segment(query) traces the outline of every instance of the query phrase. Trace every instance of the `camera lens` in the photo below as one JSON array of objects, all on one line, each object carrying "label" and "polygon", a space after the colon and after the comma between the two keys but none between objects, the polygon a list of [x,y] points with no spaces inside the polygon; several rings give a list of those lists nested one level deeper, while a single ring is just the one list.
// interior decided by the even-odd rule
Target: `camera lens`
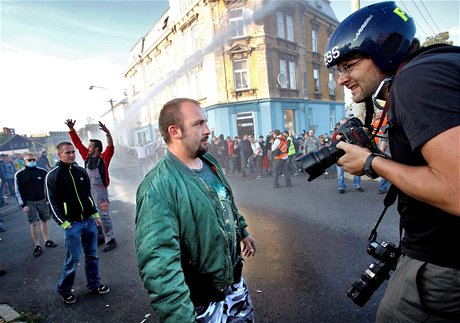
[{"label": "camera lens", "polygon": [[312,181],[324,173],[327,168],[336,163],[339,158],[344,155],[345,152],[343,150],[336,148],[338,141],[334,141],[329,147],[323,147],[317,151],[311,152],[300,157],[295,160],[301,163],[301,166],[309,175],[308,181]]}]

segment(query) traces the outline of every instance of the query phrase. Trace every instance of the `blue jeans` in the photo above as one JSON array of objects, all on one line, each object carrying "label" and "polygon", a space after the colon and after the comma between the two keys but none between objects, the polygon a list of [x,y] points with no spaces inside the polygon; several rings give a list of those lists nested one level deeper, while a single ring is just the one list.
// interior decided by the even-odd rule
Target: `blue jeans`
[{"label": "blue jeans", "polygon": [[64,236],[66,252],[66,258],[64,264],[63,271],[57,287],[58,293],[64,296],[70,295],[75,279],[76,271],[79,261],[82,249],[83,249],[85,256],[85,271],[88,289],[93,290],[97,289],[100,284],[100,279],[98,265],[99,259],[97,255],[97,229],[96,224],[92,217],[91,217],[86,220],[71,223],[72,227],[64,231]]},{"label": "blue jeans", "polygon": [[8,184],[8,186],[10,197],[15,198],[16,198],[15,191],[14,182],[14,178],[6,178],[6,180]]},{"label": "blue jeans", "polygon": [[[337,166],[338,183],[339,189],[341,189],[345,190],[346,188],[346,184],[345,180],[344,171],[342,167]],[[355,189],[361,187],[361,177],[359,176],[354,176],[353,184]]]},{"label": "blue jeans", "polygon": [[5,204],[4,194],[3,185],[3,181],[0,185],[0,207],[3,207]]},{"label": "blue jeans", "polygon": [[382,177],[381,178],[379,188],[379,190],[386,191],[388,190],[390,184],[387,180]]}]

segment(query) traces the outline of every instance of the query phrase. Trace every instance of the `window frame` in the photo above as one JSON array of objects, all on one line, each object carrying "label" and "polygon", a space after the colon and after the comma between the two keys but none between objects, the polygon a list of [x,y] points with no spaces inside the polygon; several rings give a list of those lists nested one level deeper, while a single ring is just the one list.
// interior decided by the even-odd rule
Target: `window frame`
[{"label": "window frame", "polygon": [[313,79],[314,93],[316,94],[321,93],[321,77],[320,68],[319,64],[314,64],[313,67]]},{"label": "window frame", "polygon": [[[229,25],[231,33],[231,38],[237,38],[246,36],[246,30],[245,28],[243,15],[244,13],[244,7],[239,7],[241,8],[237,8],[229,9]],[[232,17],[232,13],[237,11],[241,9],[241,14],[240,16],[236,18]],[[236,28],[232,27],[236,22]],[[236,31],[236,35],[232,32]],[[239,33],[241,30],[242,34]]]},{"label": "window frame", "polygon": [[312,34],[311,32],[312,38],[312,52],[314,53],[318,53],[318,30],[314,29],[312,29]]},{"label": "window frame", "polygon": [[[239,59],[232,61],[233,72],[234,82],[235,91],[237,91],[246,90],[250,88],[250,83],[249,64],[249,60],[247,59]],[[245,77],[246,83],[247,81],[246,87],[237,87],[237,79],[239,79],[241,84],[244,85],[243,82],[244,77],[242,76],[246,73],[246,79]],[[246,67],[237,69],[235,67],[235,63],[245,62],[246,63]]]},{"label": "window frame", "polygon": [[285,39],[284,38],[285,33],[284,22],[284,13],[280,11],[276,11],[277,30],[277,37]]}]

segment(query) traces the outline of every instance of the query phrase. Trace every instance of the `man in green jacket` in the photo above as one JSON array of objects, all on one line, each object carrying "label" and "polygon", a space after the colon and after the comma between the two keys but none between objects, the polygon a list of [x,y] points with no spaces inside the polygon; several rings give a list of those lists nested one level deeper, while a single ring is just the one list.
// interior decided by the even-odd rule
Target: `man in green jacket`
[{"label": "man in green jacket", "polygon": [[255,241],[246,230],[247,224],[235,205],[232,191],[217,161],[207,153],[210,132],[205,114],[197,101],[184,98],[168,101],[162,108],[159,118],[159,126],[161,134],[168,147],[167,153],[147,175],[138,188],[136,199],[136,224],[135,239],[140,276],[150,296],[152,306],[159,316],[162,322],[222,322],[228,320],[253,321],[253,306],[246,283],[241,275],[242,267],[242,256],[254,256],[256,251]]}]

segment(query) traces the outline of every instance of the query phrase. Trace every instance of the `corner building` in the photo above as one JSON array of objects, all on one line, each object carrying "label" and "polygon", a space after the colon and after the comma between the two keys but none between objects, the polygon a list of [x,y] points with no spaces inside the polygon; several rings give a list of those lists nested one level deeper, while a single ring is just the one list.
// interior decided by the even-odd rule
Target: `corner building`
[{"label": "corner building", "polygon": [[162,106],[167,101],[176,97],[188,97],[198,100],[207,114],[210,128],[216,136],[220,134],[233,136],[247,134],[266,135],[273,129],[287,129],[298,134],[311,128],[318,133],[330,133],[345,111],[343,90],[336,88],[338,74],[335,68],[329,70],[324,66],[323,55],[329,37],[339,23],[327,0],[170,0],[168,9],[147,34],[136,43],[130,53],[129,63],[124,72],[128,98],[134,112],[137,127],[133,130],[133,140],[155,140],[158,136],[158,116]]}]

